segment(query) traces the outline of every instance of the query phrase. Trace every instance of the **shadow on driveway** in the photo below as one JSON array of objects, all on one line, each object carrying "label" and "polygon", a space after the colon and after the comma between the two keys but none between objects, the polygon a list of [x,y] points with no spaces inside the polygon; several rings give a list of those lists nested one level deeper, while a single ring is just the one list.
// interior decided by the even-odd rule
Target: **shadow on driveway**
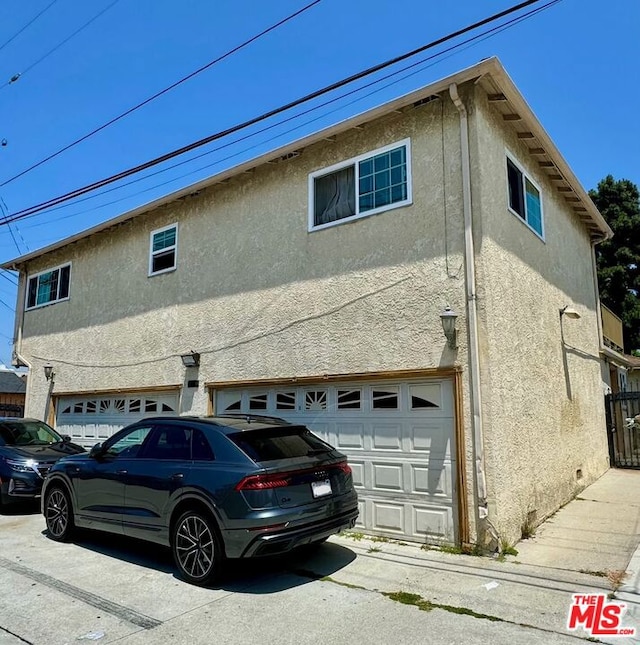
[{"label": "shadow on driveway", "polygon": [[[262,594],[275,593],[330,576],[346,566],[356,558],[356,553],[344,546],[331,543],[327,543],[311,547],[303,547],[286,554],[278,556],[232,560],[227,561],[222,574],[221,580],[209,588],[243,593]],[[75,546],[112,558],[172,575],[179,580],[170,550],[162,546],[128,537],[86,530],[79,530],[73,542]],[[49,535],[45,529],[42,535]]]}]

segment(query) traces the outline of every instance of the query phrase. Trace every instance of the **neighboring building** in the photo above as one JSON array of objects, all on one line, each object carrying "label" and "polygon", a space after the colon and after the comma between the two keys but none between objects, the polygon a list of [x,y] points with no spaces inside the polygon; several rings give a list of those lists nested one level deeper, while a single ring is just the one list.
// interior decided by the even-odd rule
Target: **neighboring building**
[{"label": "neighboring building", "polygon": [[627,388],[629,391],[640,392],[640,357],[632,355],[626,355],[629,365],[627,380]]},{"label": "neighboring building", "polygon": [[602,361],[602,378],[606,393],[615,393],[627,391],[628,372],[630,365],[629,356],[624,353],[623,326],[621,319],[607,307],[601,304],[602,345],[600,350]]},{"label": "neighboring building", "polygon": [[[306,423],[349,456],[361,501],[361,527],[368,532],[422,542],[483,543],[515,540],[607,470],[608,460],[599,359],[599,317],[593,246],[612,234],[610,229],[498,61],[492,59],[53,245],[3,264],[20,275],[14,358],[32,369],[26,412],[49,416],[58,429],[86,445],[103,440],[126,423],[151,414],[264,413]],[[448,306],[458,315],[442,317],[457,325],[457,337],[445,338],[441,316]],[[44,364],[53,366],[53,379],[45,380]]]},{"label": "neighboring building", "polygon": [[21,417],[24,415],[25,403],[26,381],[26,375],[20,375],[11,369],[7,369],[4,365],[0,365],[0,417]]}]

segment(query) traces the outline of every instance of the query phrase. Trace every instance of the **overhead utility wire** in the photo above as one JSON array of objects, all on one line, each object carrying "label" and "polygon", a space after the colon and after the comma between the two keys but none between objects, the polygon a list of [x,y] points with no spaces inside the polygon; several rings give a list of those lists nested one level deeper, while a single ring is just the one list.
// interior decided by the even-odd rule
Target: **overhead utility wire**
[{"label": "overhead utility wire", "polygon": [[528,0],[473,24],[405,54],[374,66],[282,106],[269,111],[259,116],[183,147],[107,178],[26,209],[19,211],[12,215],[9,221],[13,221],[28,216],[87,193],[161,163],[170,159],[217,140],[269,118],[360,79],[436,46],[521,9],[541,1],[542,0]]},{"label": "overhead utility wire", "polygon": [[315,0],[310,3],[228,51],[203,66],[129,109],[43,159],[3,182],[0,186],[4,186],[82,142],[163,95],[209,68],[227,58],[267,34],[293,19],[322,1],[323,0]]},{"label": "overhead utility wire", "polygon": [[0,51],[6,47],[9,44],[31,25],[51,7],[58,0],[54,0],[43,9],[16,33],[0,46]]},{"label": "overhead utility wire", "polygon": [[114,0],[114,1],[86,22],[71,34],[26,68],[21,72],[14,74],[9,81],[5,82],[0,88],[0,90],[9,85],[14,83],[24,76],[28,72],[38,65],[73,38],[115,5],[120,0]]},{"label": "overhead utility wire", "polygon": [[[101,204],[93,208],[56,218],[56,221],[77,216],[130,199],[136,196],[164,186],[231,159],[284,136],[373,95],[421,72],[438,63],[434,59],[442,57],[448,58],[458,49],[466,50],[477,41],[483,41],[532,17],[563,0],[552,0],[546,4],[474,36],[418,61],[299,113],[204,152],[146,175],[76,200],[73,205],[90,200],[137,183],[179,167],[224,149],[327,106],[340,100],[430,61],[435,61],[430,65],[413,71],[345,104],[267,139],[216,161],[127,196]],[[38,216],[66,208],[72,204],[64,203],[24,217]],[[30,228],[47,224],[48,221],[32,225]]]},{"label": "overhead utility wire", "polygon": [[16,280],[10,278],[13,278],[13,274],[7,272],[7,271],[3,269],[1,270],[0,271],[0,277],[4,278],[12,284],[12,285],[17,286],[17,282]]}]

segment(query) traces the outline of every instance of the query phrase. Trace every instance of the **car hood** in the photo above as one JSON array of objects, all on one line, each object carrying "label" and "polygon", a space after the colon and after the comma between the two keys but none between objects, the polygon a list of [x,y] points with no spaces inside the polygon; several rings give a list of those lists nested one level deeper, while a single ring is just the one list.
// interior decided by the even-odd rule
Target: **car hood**
[{"label": "car hood", "polygon": [[14,458],[32,459],[38,461],[54,461],[66,456],[72,455],[85,452],[84,448],[76,444],[70,443],[58,443],[60,444],[36,445],[10,446],[4,446],[0,447],[0,455],[10,459]]}]

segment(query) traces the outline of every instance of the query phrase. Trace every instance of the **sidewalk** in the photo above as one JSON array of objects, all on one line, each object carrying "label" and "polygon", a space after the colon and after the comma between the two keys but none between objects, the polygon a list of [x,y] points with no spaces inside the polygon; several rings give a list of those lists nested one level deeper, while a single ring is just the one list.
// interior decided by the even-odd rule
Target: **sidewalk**
[{"label": "sidewalk", "polygon": [[[601,642],[640,644],[640,548],[634,556],[640,540],[640,471],[610,470],[574,500],[561,509],[538,529],[535,536],[516,545],[519,554],[502,559],[444,553],[438,550],[425,550],[416,545],[343,537],[332,538],[329,544],[308,561],[310,575],[321,576],[343,547],[358,554],[354,560],[330,575],[331,582],[381,593],[391,599],[425,608],[469,615],[480,620],[493,620],[528,626],[533,632],[548,632],[550,640],[553,635],[569,635],[566,624],[573,593],[615,593],[616,600],[627,603],[628,610],[622,621],[624,626],[636,627],[636,638],[612,638]],[[573,635],[584,638],[588,635],[580,630]],[[620,587],[623,571],[630,572]]]},{"label": "sidewalk", "polygon": [[[640,470],[611,469],[540,526],[532,538],[521,541],[516,547],[519,553],[517,560],[531,565],[577,571],[599,573],[627,570],[630,561],[640,542]],[[636,591],[640,594],[640,569],[636,569],[625,581],[628,586],[633,581]],[[633,566],[640,565],[638,560]]]}]

